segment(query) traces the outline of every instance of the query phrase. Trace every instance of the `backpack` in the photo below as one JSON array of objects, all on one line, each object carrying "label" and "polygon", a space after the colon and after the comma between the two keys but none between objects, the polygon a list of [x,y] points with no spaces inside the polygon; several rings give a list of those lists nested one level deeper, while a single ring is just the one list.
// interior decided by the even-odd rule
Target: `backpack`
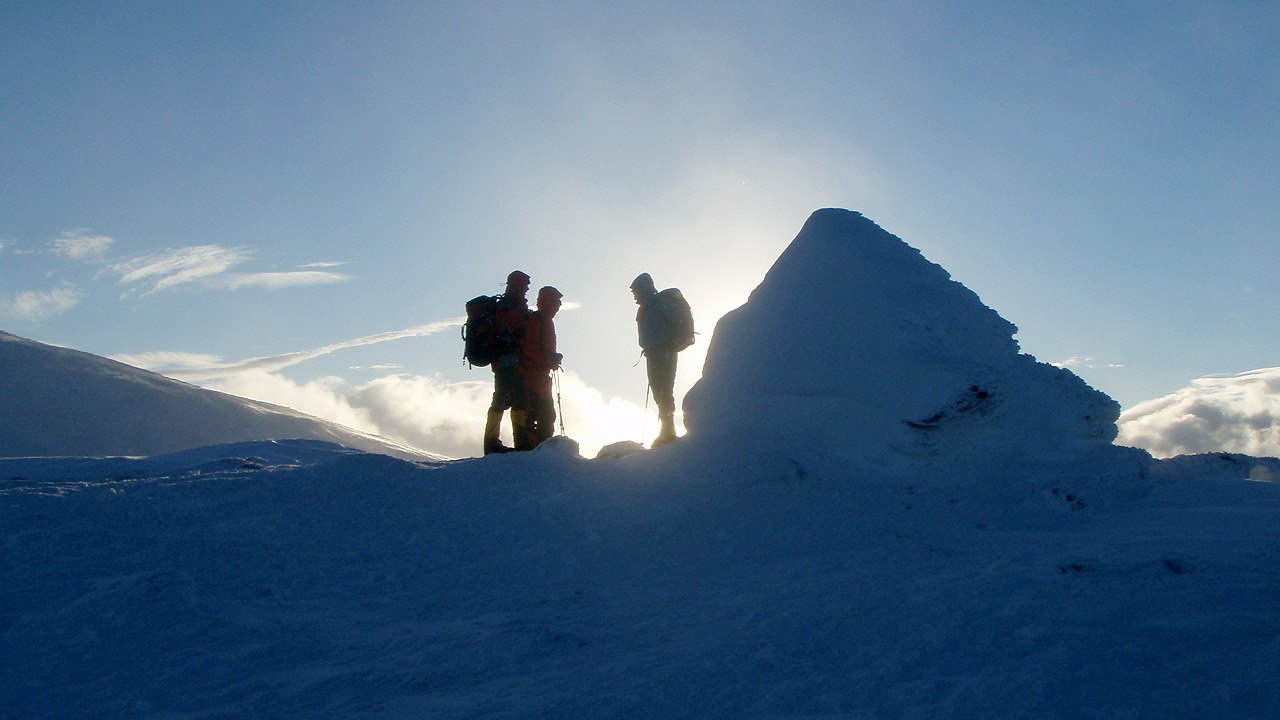
[{"label": "backpack", "polygon": [[497,313],[500,303],[500,296],[489,296],[483,295],[466,302],[466,321],[462,329],[462,338],[464,342],[464,358],[472,366],[486,367],[509,351],[510,343],[509,338],[505,337]]},{"label": "backpack", "polygon": [[670,346],[672,350],[681,351],[692,345],[695,340],[694,322],[690,305],[678,288],[669,288],[658,293],[661,311],[668,323],[670,330]]}]

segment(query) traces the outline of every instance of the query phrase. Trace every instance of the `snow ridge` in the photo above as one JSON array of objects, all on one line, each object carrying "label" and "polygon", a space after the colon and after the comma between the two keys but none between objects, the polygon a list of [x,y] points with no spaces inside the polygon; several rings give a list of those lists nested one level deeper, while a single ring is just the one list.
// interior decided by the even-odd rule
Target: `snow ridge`
[{"label": "snow ridge", "polygon": [[155,455],[241,441],[302,438],[338,443],[357,449],[411,459],[427,459],[428,454],[285,408],[196,387],[163,376],[88,353],[46,345],[0,331],[0,396],[5,406],[0,418],[0,457],[51,456]]}]

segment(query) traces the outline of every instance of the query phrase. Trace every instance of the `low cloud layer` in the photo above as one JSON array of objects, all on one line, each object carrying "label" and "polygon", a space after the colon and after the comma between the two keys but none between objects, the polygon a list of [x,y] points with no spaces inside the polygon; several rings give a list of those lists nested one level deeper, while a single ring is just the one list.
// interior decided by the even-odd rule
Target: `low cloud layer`
[{"label": "low cloud layer", "polygon": [[[241,396],[290,407],[315,416],[445,456],[462,457],[478,454],[492,386],[488,381],[449,383],[433,376],[390,374],[356,386],[338,378],[320,378],[300,384],[277,373],[281,369],[343,349],[432,334],[461,324],[463,318],[452,318],[405,329],[379,333],[308,350],[230,362],[216,357],[186,353],[152,353],[114,357],[120,361]],[[1256,456],[1280,456],[1280,367],[1229,376],[1196,379],[1190,387],[1126,410],[1119,419],[1119,444],[1143,448],[1158,457],[1215,452],[1233,452]],[[617,397],[608,398],[572,373],[563,373],[559,402],[566,432],[578,442],[584,456],[592,456],[601,446],[622,440],[648,441],[657,428],[654,413]],[[510,443],[509,424],[502,431]]]},{"label": "low cloud layer", "polygon": [[[209,388],[261,401],[278,404],[433,453],[451,457],[467,457],[481,454],[483,428],[493,389],[491,382],[479,381],[448,383],[437,377],[413,375],[390,375],[354,387],[337,378],[323,378],[300,384],[274,373],[253,370],[207,384]],[[562,375],[559,409],[566,433],[578,443],[583,456],[592,457],[602,446],[622,440],[641,440],[647,426],[650,437],[656,432],[657,416],[618,398],[607,399],[570,372]],[[501,430],[506,444],[513,442],[508,417]]]},{"label": "low cloud layer", "polygon": [[1142,448],[1159,457],[1212,452],[1231,452],[1257,456],[1280,456],[1280,368],[1268,368],[1226,377],[1211,377],[1194,380],[1191,386],[1160,398],[1141,403],[1125,411],[1120,418],[1118,443]]},{"label": "low cloud layer", "polygon": [[[300,383],[278,374],[278,370],[343,349],[432,334],[462,324],[463,318],[450,318],[406,329],[375,334],[309,350],[231,362],[212,356],[177,352],[162,352],[113,356],[115,360],[247,398],[279,405],[447,457],[465,457],[479,454],[484,423],[493,388],[490,380],[449,383],[435,377],[394,373],[356,386],[334,376]],[[583,456],[593,456],[602,446],[622,440],[651,440],[657,428],[656,414],[619,398],[608,398],[572,373],[561,373],[558,408],[565,432],[578,442]],[[502,431],[508,445],[512,442],[509,419]]]}]

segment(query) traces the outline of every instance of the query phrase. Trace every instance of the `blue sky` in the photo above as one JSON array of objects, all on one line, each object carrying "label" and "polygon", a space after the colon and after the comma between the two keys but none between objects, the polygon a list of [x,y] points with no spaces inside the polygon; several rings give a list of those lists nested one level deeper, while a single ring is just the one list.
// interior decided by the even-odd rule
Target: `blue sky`
[{"label": "blue sky", "polygon": [[[437,386],[489,377],[462,365],[456,329],[421,330],[460,314],[466,298],[497,290],[514,267],[561,289],[571,304],[558,323],[567,367],[584,386],[640,406],[644,390],[627,285],[642,270],[686,291],[707,339],[715,318],[742,302],[814,208],[834,206],[858,210],[924,252],[1019,327],[1022,348],[1043,361],[1064,363],[1126,406],[1184,388],[1194,377],[1280,366],[1280,300],[1272,289],[1280,263],[1280,4],[1272,2],[1062,3],[977,2],[795,3],[320,3],[10,2],[0,5],[0,329],[102,355],[225,364],[300,353],[272,379],[339,393],[394,375],[430,379]],[[695,380],[700,359],[690,354],[680,372],[683,387]]]}]

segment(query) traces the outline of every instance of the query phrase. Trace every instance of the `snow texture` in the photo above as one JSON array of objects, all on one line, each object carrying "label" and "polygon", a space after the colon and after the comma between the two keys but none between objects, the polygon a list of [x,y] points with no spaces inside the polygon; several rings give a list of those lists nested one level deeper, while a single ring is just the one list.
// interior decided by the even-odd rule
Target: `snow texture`
[{"label": "snow texture", "polygon": [[1280,718],[1280,482],[1280,461],[1225,454],[1156,460],[1144,451],[1113,446],[1115,405],[1074,377],[1018,354],[1010,325],[920,255],[852,212],[819,211],[748,302],[715,329],[703,380],[686,402],[691,434],[656,451],[618,442],[587,461],[567,437],[530,452],[454,461],[397,459],[315,440],[259,440],[139,458],[12,458],[0,460],[0,718],[854,718]]}]

